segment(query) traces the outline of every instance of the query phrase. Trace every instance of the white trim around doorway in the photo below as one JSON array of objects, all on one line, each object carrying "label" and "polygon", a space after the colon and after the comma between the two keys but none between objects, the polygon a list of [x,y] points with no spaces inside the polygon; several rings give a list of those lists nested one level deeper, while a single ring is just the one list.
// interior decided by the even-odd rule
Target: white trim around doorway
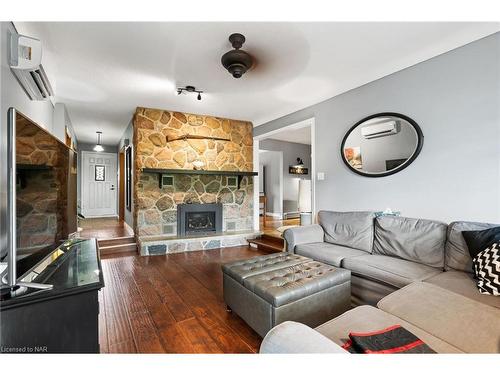
[{"label": "white trim around doorway", "polygon": [[[285,130],[292,130],[306,127],[310,127],[311,131],[311,179],[312,201],[312,211],[313,223],[316,222],[316,195],[315,191],[316,183],[316,159],[315,154],[316,150],[315,133],[315,118],[314,117],[298,122],[290,124],[254,137],[253,148],[254,146],[254,171],[259,172],[259,152],[260,140],[265,139],[272,135],[279,133]],[[259,188],[254,188],[254,230],[259,231]],[[259,185],[259,176],[254,176],[254,187]]]}]

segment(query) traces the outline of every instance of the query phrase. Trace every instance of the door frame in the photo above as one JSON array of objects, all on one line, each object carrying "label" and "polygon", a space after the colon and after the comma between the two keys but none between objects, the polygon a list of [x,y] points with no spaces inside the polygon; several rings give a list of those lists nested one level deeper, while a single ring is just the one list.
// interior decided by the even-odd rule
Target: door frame
[{"label": "door frame", "polygon": [[[274,130],[269,131],[260,135],[254,136],[253,141],[254,171],[258,172],[259,168],[259,156],[260,140],[266,139],[270,136],[287,130],[298,129],[310,126],[311,136],[311,176],[312,222],[316,223],[316,160],[315,121],[315,116],[298,122],[294,122]],[[260,227],[259,222],[259,189],[254,189],[254,230],[258,231]],[[258,176],[254,176],[254,186],[258,186],[259,181]]]},{"label": "door frame", "polygon": [[[81,202],[82,206],[81,210],[83,215],[87,218],[113,217],[118,217],[117,208],[117,204],[114,205],[114,213],[107,215],[96,215],[98,216],[90,215],[85,215],[84,203],[85,195],[86,184],[85,183],[85,166],[84,162],[85,158],[85,155],[107,155],[115,157],[115,175],[117,179],[118,177],[117,173],[118,165],[116,159],[118,154],[114,153],[106,152],[84,151],[81,151],[82,160],[81,163],[82,169],[81,182],[80,180],[81,186]],[[116,202],[118,202],[118,195],[116,195]],[[119,184],[117,180],[116,185]]]},{"label": "door frame", "polygon": [[120,149],[118,157],[118,169],[119,167],[118,176],[118,216],[120,221],[125,221],[125,163],[125,147]]}]

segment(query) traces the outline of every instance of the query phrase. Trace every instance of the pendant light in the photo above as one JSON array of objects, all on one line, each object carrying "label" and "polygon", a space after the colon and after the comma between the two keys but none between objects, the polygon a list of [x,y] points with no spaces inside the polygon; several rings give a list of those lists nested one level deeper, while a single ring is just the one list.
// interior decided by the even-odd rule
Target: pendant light
[{"label": "pendant light", "polygon": [[97,152],[101,152],[105,150],[101,144],[101,139],[102,133],[101,131],[97,131],[97,143],[93,150]]}]

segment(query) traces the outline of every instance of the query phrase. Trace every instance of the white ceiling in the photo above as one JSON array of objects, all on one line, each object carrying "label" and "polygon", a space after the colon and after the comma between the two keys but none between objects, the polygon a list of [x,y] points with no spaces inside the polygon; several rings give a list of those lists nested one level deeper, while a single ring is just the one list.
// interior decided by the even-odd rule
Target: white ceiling
[{"label": "white ceiling", "polygon": [[297,129],[288,129],[272,135],[265,139],[271,139],[290,142],[311,145],[311,126],[307,126]]},{"label": "white ceiling", "polygon": [[[500,30],[498,23],[209,23],[112,23],[66,23],[62,22],[24,23],[15,22],[20,33],[40,38],[44,47],[43,63],[54,86],[57,100],[66,104],[79,141],[84,142],[95,142],[95,130],[103,131],[103,144],[117,144],[138,105],[253,121],[255,126],[326,99]],[[231,48],[227,38],[232,32],[241,32],[248,38],[243,48],[256,58],[256,66],[240,79],[233,79],[220,64],[220,56]],[[175,86],[193,85],[206,92],[201,102],[191,95],[175,95]]]}]

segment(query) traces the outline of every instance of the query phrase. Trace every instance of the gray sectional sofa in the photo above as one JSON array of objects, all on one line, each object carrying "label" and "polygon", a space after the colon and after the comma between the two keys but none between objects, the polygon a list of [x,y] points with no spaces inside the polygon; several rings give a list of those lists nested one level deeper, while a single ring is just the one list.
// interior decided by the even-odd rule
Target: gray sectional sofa
[{"label": "gray sectional sofa", "polygon": [[338,267],[350,269],[353,306],[367,304],[374,306],[385,296],[416,281],[422,281],[439,286],[488,305],[500,308],[500,298],[479,294],[473,275],[471,258],[461,232],[467,230],[478,230],[490,228],[493,224],[458,221],[448,225],[439,221],[392,216],[375,217],[374,212],[343,212],[322,211],[318,212],[318,224],[287,229],[284,234],[288,252],[304,256]]},{"label": "gray sectional sofa", "polygon": [[372,331],[399,324],[420,338],[438,353],[500,353],[500,297],[479,294],[473,275],[471,258],[461,232],[465,230],[479,230],[489,228],[495,224],[467,222],[454,222],[449,225],[436,221],[389,216],[376,217],[373,212],[334,212],[322,211],[318,214],[319,224],[289,229],[284,233],[288,251],[351,271],[352,304],[356,307],[314,329],[296,322],[285,322],[273,328],[265,337],[261,346],[261,353],[348,353],[340,347],[348,338],[349,332]]}]

